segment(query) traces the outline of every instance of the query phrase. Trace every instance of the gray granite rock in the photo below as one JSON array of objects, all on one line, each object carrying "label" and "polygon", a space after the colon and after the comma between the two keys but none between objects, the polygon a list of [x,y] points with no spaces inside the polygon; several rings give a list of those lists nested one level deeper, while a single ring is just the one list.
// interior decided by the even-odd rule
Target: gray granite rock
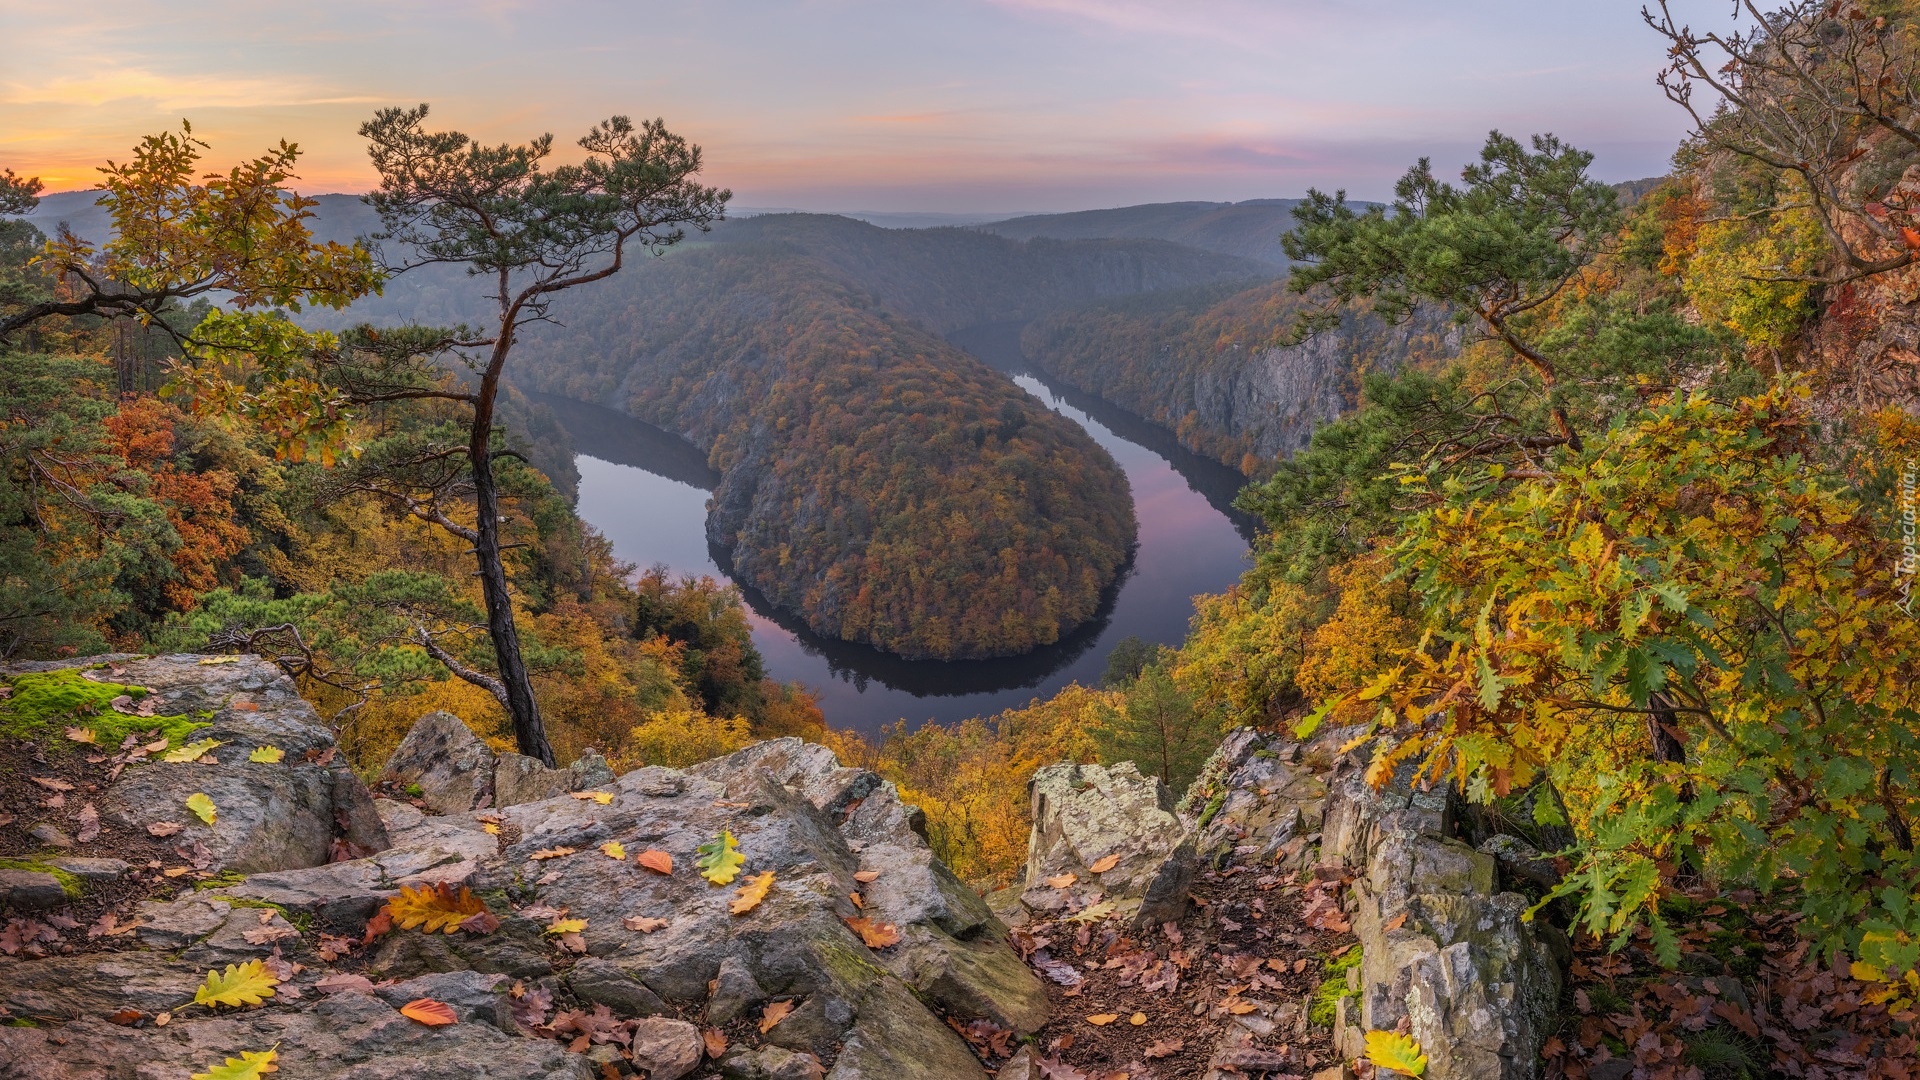
[{"label": "gray granite rock", "polygon": [[61,906],[71,901],[60,880],[51,873],[28,870],[0,869],[0,908],[18,911],[38,911]]},{"label": "gray granite rock", "polygon": [[[1187,826],[1173,813],[1174,797],[1158,778],[1143,775],[1131,761],[1108,767],[1093,765],[1054,765],[1037,770],[1029,784],[1033,821],[1022,901],[1033,911],[1055,913],[1104,899],[1133,910],[1140,923],[1169,921],[1184,914],[1186,891],[1193,871],[1194,849]],[[1062,889],[1047,885],[1047,879],[1073,873],[1075,883]],[[1108,857],[1118,857],[1117,864],[1097,875],[1090,866]],[[1153,905],[1143,906],[1151,890]]]},{"label": "gray granite rock", "polygon": [[420,799],[434,814],[464,814],[493,804],[495,755],[459,717],[442,710],[423,714],[387,760],[378,780],[410,791],[417,787]]}]

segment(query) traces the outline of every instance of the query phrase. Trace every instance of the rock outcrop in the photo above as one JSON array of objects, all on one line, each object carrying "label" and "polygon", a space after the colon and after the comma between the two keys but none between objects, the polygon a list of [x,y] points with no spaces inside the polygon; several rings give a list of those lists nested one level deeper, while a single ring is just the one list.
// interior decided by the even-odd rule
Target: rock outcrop
[{"label": "rock outcrop", "polygon": [[[278,859],[237,880],[200,873],[200,889],[159,887],[121,912],[132,929],[94,938],[49,929],[48,944],[0,938],[0,1013],[39,1025],[0,1028],[0,1076],[42,1079],[183,1074],[276,1045],[285,1075],[308,1077],[576,1078],[635,1073],[653,1078],[957,1080],[986,1074],[954,1026],[980,1022],[1021,1035],[1046,1023],[1046,993],[1007,943],[1007,927],[931,853],[920,814],[874,773],[842,767],[825,748],[781,738],[684,771],[650,766],[616,778],[600,764],[544,772],[490,751],[446,713],[423,716],[382,775],[411,799],[343,799],[379,850],[356,858]],[[270,730],[290,752],[331,746],[322,727],[293,727],[286,680],[252,661],[207,665],[180,657],[127,663],[125,677],[177,687],[196,675],[276,705],[270,728],[257,722],[267,705],[217,729],[245,741]],[[498,923],[469,933],[387,929],[374,917],[406,886],[470,889]],[[240,1010],[189,1005],[207,971],[257,959],[274,966],[282,980],[266,1005]],[[752,910],[732,911],[739,883],[718,888],[697,873],[698,847],[731,833],[747,863],[740,881],[771,872],[772,888]],[[203,840],[222,851],[252,850],[240,832],[271,827],[226,806]],[[55,899],[37,881],[5,879],[7,906],[20,928]],[[334,812],[336,785],[307,782],[277,813],[285,817]],[[426,1028],[397,1011],[419,997],[447,1003],[459,1022]],[[226,764],[169,766],[198,786],[228,777]],[[671,855],[671,874],[639,865],[642,850]],[[232,792],[268,789],[275,780],[228,779]],[[873,948],[848,921],[859,917],[879,932]],[[64,893],[63,878],[37,870]]]},{"label": "rock outcrop", "polygon": [[1022,901],[1032,912],[1061,913],[1108,901],[1140,927],[1183,918],[1196,861],[1193,840],[1187,827],[1173,813],[1175,798],[1158,777],[1144,776],[1132,762],[1106,767],[1095,765],[1058,765],[1039,769],[1029,782],[1032,828]]}]

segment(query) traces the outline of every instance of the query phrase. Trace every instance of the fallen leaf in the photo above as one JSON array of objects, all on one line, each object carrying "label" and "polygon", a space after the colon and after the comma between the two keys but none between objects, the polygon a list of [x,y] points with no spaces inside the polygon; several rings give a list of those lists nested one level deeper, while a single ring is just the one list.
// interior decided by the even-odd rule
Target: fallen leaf
[{"label": "fallen leaf", "polygon": [[384,907],[368,920],[362,939],[362,946],[369,945],[375,940],[392,930],[392,917]]},{"label": "fallen leaf", "polygon": [[584,931],[588,926],[587,920],[581,919],[559,919],[550,924],[545,931],[549,934],[561,934],[578,933]]},{"label": "fallen leaf", "polygon": [[400,1007],[401,1014],[417,1022],[427,1026],[443,1026],[457,1023],[457,1017],[452,1008],[443,1002],[428,998],[419,998],[411,1001]]},{"label": "fallen leaf", "polygon": [[1046,878],[1045,883],[1050,887],[1058,889],[1066,888],[1074,884],[1078,879],[1078,875],[1073,872],[1068,872]]},{"label": "fallen leaf", "polygon": [[99,837],[101,830],[98,811],[91,802],[82,805],[76,815],[77,829],[74,839],[81,843],[91,842]]},{"label": "fallen leaf", "polygon": [[180,823],[167,821],[149,823],[146,828],[150,835],[157,837],[164,837],[173,835],[179,832],[183,827]]},{"label": "fallen leaf", "polygon": [[485,904],[464,886],[456,893],[448,883],[441,882],[417,887],[401,886],[399,895],[388,900],[382,909],[400,929],[421,929],[426,933],[453,933],[468,918],[488,911]]},{"label": "fallen leaf", "polygon": [[1100,874],[1111,870],[1119,864],[1120,856],[1117,852],[1097,860],[1088,867],[1089,871],[1095,874]]},{"label": "fallen leaf", "polygon": [[122,1026],[131,1026],[146,1018],[146,1014],[136,1009],[124,1008],[108,1017],[109,1022]]},{"label": "fallen leaf", "polygon": [[880,875],[880,871],[867,870],[857,872],[853,875],[856,881],[863,883],[869,883],[877,879]]},{"label": "fallen leaf", "polygon": [[248,761],[254,763],[279,763],[284,759],[285,753],[281,748],[268,745],[256,748],[249,756]]},{"label": "fallen leaf", "polygon": [[849,899],[857,909],[864,909],[865,906],[863,898],[859,892],[850,892],[848,895]]},{"label": "fallen leaf", "polygon": [[50,791],[59,792],[70,791],[74,789],[74,785],[66,781],[55,778],[31,777],[32,782]]},{"label": "fallen leaf", "polygon": [[642,852],[636,856],[636,864],[664,875],[671,875],[673,871],[673,860],[671,854],[657,849],[652,849]]},{"label": "fallen leaf", "polygon": [[1095,1026],[1099,1026],[1103,1027],[1112,1023],[1119,1019],[1118,1014],[1106,1013],[1101,1014],[1097,1014],[1086,1017],[1087,1022]]},{"label": "fallen leaf", "polygon": [[[242,1051],[240,1058],[226,1058],[224,1064],[212,1067],[206,1072],[192,1074],[191,1080],[258,1080],[260,1076],[277,1071],[277,1043],[275,1047],[261,1052]],[[156,1024],[162,1023],[156,1017]]]},{"label": "fallen leaf", "polygon": [[183,745],[162,755],[161,761],[167,763],[187,763],[196,761],[224,743],[218,740],[205,739]]},{"label": "fallen leaf", "polygon": [[489,911],[483,911],[470,916],[458,923],[458,928],[467,933],[480,935],[489,934],[498,929],[500,925],[500,919]]},{"label": "fallen leaf", "polygon": [[860,936],[862,942],[872,949],[883,949],[899,943],[901,939],[896,927],[889,923],[875,923],[869,916],[843,920]]},{"label": "fallen leaf", "polygon": [[768,1004],[765,1008],[762,1016],[758,1023],[759,1030],[763,1035],[768,1032],[784,1018],[793,1011],[793,1004],[789,1001],[776,1001]]},{"label": "fallen leaf", "polygon": [[555,847],[555,848],[537,850],[528,857],[535,861],[539,861],[567,856],[576,853],[576,849],[569,847]]},{"label": "fallen leaf", "polygon": [[313,988],[325,994],[344,992],[358,992],[371,993],[375,986],[366,976],[355,973],[339,972],[323,977],[315,983]]},{"label": "fallen leaf", "polygon": [[156,1027],[162,1027],[166,1026],[170,1023],[172,1018],[170,1012],[161,1012],[155,1016],[153,1022]]},{"label": "fallen leaf", "polygon": [[241,937],[250,944],[259,945],[267,945],[279,940],[300,937],[299,931],[292,926],[284,924],[280,926],[260,926],[243,931]]},{"label": "fallen leaf", "polygon": [[757,907],[767,896],[775,880],[774,872],[768,871],[751,878],[741,884],[733,898],[729,903],[729,912],[735,915],[747,913]]},{"label": "fallen leaf", "polygon": [[1136,1012],[1129,1017],[1130,1026],[1140,1026],[1145,1025],[1148,1021],[1148,1017],[1143,1012]]},{"label": "fallen leaf", "polygon": [[1407,921],[1408,913],[1404,911],[1382,925],[1382,931],[1391,931],[1396,930],[1404,926]]},{"label": "fallen leaf", "polygon": [[623,919],[623,924],[627,929],[644,933],[652,933],[669,925],[669,920],[642,916],[635,916]]},{"label": "fallen leaf", "polygon": [[215,824],[217,812],[217,808],[211,798],[204,793],[196,792],[188,797],[185,801],[185,806],[209,826]]},{"label": "fallen leaf", "polygon": [[65,728],[65,737],[74,742],[97,745],[97,734],[93,729],[79,726]]},{"label": "fallen leaf", "polygon": [[1116,903],[1112,901],[1103,901],[1092,905],[1069,917],[1066,921],[1075,922],[1092,922],[1104,918],[1116,909]]},{"label": "fallen leaf", "polygon": [[168,878],[176,878],[192,872],[192,867],[171,867],[162,871],[163,875]]},{"label": "fallen leaf", "polygon": [[1416,1077],[1424,1073],[1428,1062],[1418,1042],[1408,1036],[1388,1031],[1368,1031],[1365,1037],[1367,1060],[1378,1068]]},{"label": "fallen leaf", "polygon": [[570,792],[571,797],[581,801],[590,800],[600,805],[609,805],[615,796],[611,793],[595,791]]},{"label": "fallen leaf", "polygon": [[236,965],[228,965],[223,973],[210,970],[203,984],[196,990],[193,1000],[195,1004],[233,1006],[259,1004],[266,998],[274,996],[274,987],[279,981],[259,959]]},{"label": "fallen leaf", "polygon": [[618,841],[609,841],[600,845],[600,851],[609,858],[624,861],[626,857],[626,852],[623,845]]},{"label": "fallen leaf", "polygon": [[702,1029],[702,1040],[707,1056],[711,1058],[718,1059],[726,1050],[728,1042],[725,1036],[720,1030],[712,1028]]},{"label": "fallen leaf", "polygon": [[488,834],[493,835],[500,835],[500,824],[492,822],[487,822],[483,824],[483,831]]},{"label": "fallen leaf", "polygon": [[229,707],[235,711],[250,712],[258,711],[259,707],[258,704],[250,701],[238,700],[230,703]]},{"label": "fallen leaf", "polygon": [[714,885],[725,885],[731,883],[745,864],[745,856],[739,853],[736,840],[729,830],[723,830],[722,834],[714,840],[698,846],[696,850],[696,864],[704,878]]},{"label": "fallen leaf", "polygon": [[212,665],[236,663],[241,659],[238,655],[217,655],[204,657],[197,662],[202,666]]},{"label": "fallen leaf", "polygon": [[1159,1040],[1150,1045],[1143,1056],[1150,1060],[1155,1060],[1169,1057],[1184,1049],[1184,1040],[1176,1038],[1171,1040]]}]

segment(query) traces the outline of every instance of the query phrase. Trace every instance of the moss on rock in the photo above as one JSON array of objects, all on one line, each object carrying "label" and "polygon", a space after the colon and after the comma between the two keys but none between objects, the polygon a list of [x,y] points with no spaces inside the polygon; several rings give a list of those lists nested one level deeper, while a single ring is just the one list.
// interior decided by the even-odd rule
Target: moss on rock
[{"label": "moss on rock", "polygon": [[[76,668],[26,673],[3,679],[13,692],[0,701],[0,735],[32,739],[48,731],[72,725],[93,729],[97,745],[110,748],[118,745],[127,735],[157,730],[167,738],[170,749],[184,744],[192,733],[210,724],[187,715],[139,716],[115,712],[110,703],[123,695],[137,702],[150,692],[144,687],[86,679]],[[78,745],[59,740],[60,745]]]}]

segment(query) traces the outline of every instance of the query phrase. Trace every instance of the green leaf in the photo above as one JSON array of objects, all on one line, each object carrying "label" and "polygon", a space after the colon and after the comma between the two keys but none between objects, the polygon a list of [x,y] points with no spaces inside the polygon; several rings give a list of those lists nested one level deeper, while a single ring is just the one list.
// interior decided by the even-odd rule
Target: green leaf
[{"label": "green leaf", "polygon": [[170,763],[186,763],[193,762],[215,748],[225,744],[221,741],[210,739],[205,739],[180,746],[163,754],[160,760]]},{"label": "green leaf", "polygon": [[254,763],[279,763],[284,759],[285,753],[281,748],[270,746],[261,746],[253,751],[249,756],[248,761]]},{"label": "green leaf", "polygon": [[737,848],[737,842],[730,831],[723,831],[721,836],[710,842],[698,846],[696,850],[696,863],[702,876],[713,885],[726,885],[734,880],[746,861]]},{"label": "green leaf", "polygon": [[275,995],[274,987],[280,982],[259,959],[236,965],[228,965],[223,973],[209,970],[204,983],[196,990],[193,1000],[194,1004],[235,1006],[258,1004]]},{"label": "green leaf", "polygon": [[214,1066],[205,1072],[192,1074],[191,1080],[257,1080],[265,1074],[277,1071],[277,1042],[274,1047],[262,1052],[242,1051],[240,1058],[226,1058],[224,1065]]}]

